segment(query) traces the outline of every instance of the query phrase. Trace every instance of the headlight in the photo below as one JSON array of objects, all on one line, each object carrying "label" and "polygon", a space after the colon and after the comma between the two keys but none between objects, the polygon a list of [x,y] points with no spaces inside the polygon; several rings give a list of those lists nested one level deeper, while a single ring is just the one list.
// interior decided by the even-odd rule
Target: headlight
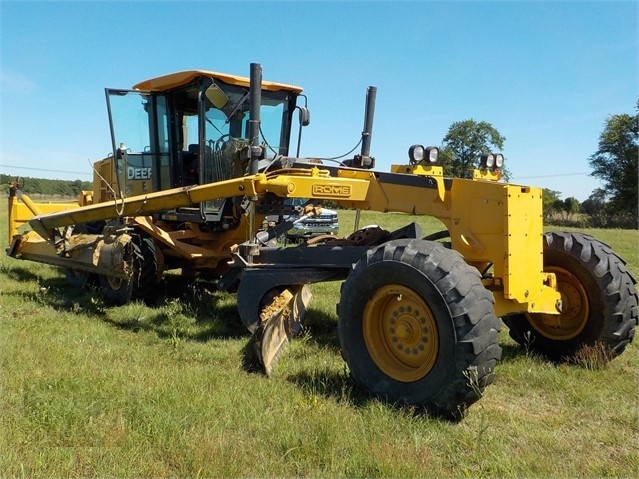
[{"label": "headlight", "polygon": [[494,167],[495,163],[495,157],[492,153],[482,154],[480,161],[480,165],[481,169],[491,169]]},{"label": "headlight", "polygon": [[411,146],[408,151],[409,159],[411,164],[417,164],[421,162],[424,158],[425,150],[423,146],[417,144]]},{"label": "headlight", "polygon": [[437,162],[438,160],[439,149],[436,147],[432,147],[432,146],[426,148],[426,156],[428,160],[429,163],[433,164]]},{"label": "headlight", "polygon": [[504,159],[503,154],[499,153],[486,153],[481,156],[480,163],[480,169],[488,169],[492,170],[501,169],[504,163]]},{"label": "headlight", "polygon": [[425,147],[421,145],[416,144],[411,146],[408,153],[410,162],[412,164],[420,164],[418,163],[432,164],[436,163],[438,159],[439,149],[433,146]]}]

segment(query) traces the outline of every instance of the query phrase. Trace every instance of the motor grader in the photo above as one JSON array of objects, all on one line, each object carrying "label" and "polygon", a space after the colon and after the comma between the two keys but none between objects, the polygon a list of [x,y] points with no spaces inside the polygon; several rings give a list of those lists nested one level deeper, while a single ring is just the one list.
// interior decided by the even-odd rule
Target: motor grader
[{"label": "motor grader", "polygon": [[[498,336],[503,319],[513,339],[555,360],[570,359],[580,348],[601,343],[615,357],[632,341],[638,319],[636,286],[623,261],[608,246],[582,233],[542,232],[542,189],[501,182],[502,154],[486,153],[470,178],[446,178],[437,162],[438,148],[412,145],[406,163],[392,165],[389,172],[376,171],[370,151],[376,89],[368,87],[361,152],[334,165],[318,158],[299,158],[301,131],[310,118],[301,87],[264,81],[260,64],[252,64],[249,78],[200,70],[178,72],[137,83],[132,90],[106,89],[113,153],[94,165],[94,191],[84,192],[76,205],[38,205],[12,184],[9,196],[9,257],[61,266],[74,287],[96,281],[106,301],[119,306],[129,301],[152,299],[165,272],[178,269],[187,279],[198,273],[214,279],[220,289],[236,292],[239,318],[252,334],[267,375],[289,339],[299,333],[311,296],[309,284],[327,281],[343,281],[337,309],[340,349],[353,378],[368,392],[390,402],[420,406],[437,413],[457,414],[479,398],[484,387],[492,382],[501,351]],[[318,237],[298,245],[279,246],[275,240],[301,219],[320,214],[325,201],[357,211],[355,230],[345,237]],[[424,233],[415,222],[390,232],[381,226],[359,227],[360,210],[428,215],[440,219],[446,230]],[[298,127],[297,155],[290,155],[291,132]],[[293,198],[308,198],[305,205],[292,208]],[[290,219],[283,221],[264,221],[273,216]]]}]

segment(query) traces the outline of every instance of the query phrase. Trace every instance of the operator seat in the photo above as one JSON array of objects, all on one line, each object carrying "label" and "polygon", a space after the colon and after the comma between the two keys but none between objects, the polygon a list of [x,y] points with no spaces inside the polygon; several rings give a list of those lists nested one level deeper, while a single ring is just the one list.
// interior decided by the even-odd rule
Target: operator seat
[{"label": "operator seat", "polygon": [[199,144],[190,144],[188,147],[188,151],[182,151],[183,186],[199,184]]}]

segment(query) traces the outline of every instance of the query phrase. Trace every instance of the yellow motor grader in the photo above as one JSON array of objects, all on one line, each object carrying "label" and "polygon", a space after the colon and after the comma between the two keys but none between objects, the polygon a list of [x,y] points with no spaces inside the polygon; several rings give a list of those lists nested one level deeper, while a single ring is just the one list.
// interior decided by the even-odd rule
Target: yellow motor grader
[{"label": "yellow motor grader", "polygon": [[[584,345],[603,344],[614,357],[632,341],[638,319],[636,282],[608,246],[587,235],[576,233],[542,233],[542,191],[538,188],[501,182],[502,154],[486,153],[470,179],[446,178],[437,162],[438,148],[412,145],[406,164],[392,165],[390,172],[376,171],[370,151],[376,89],[369,86],[360,152],[349,159],[330,165],[316,158],[299,158],[301,131],[310,118],[300,87],[264,81],[260,64],[252,64],[249,78],[200,70],[179,72],[140,82],[130,90],[106,89],[113,153],[94,165],[94,191],[83,193],[77,205],[38,205],[11,184],[9,199],[9,256],[63,267],[70,282],[77,287],[96,279],[106,300],[116,305],[152,298],[165,271],[180,270],[187,278],[198,272],[216,280],[218,288],[237,292],[238,317],[255,337],[260,359],[269,375],[282,348],[298,332],[311,296],[309,285],[324,281],[343,281],[337,310],[340,349],[354,379],[369,392],[391,402],[422,406],[437,413],[454,414],[476,401],[484,387],[492,382],[501,351],[497,336],[504,320],[513,339],[556,360],[569,358]],[[302,219],[320,215],[324,200],[343,208],[429,215],[442,221],[446,230],[425,235],[415,222],[391,232],[379,226],[356,227],[347,237],[323,236],[295,246],[280,247],[275,240]],[[298,126],[297,155],[290,155],[291,132]],[[304,206],[292,207],[294,197],[308,199]],[[285,221],[265,221],[275,216]]]}]

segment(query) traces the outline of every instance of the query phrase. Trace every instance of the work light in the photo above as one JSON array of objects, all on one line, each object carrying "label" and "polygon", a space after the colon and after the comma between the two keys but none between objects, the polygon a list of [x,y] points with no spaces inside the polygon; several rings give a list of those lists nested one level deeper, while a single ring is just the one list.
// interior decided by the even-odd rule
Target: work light
[{"label": "work light", "polygon": [[423,160],[425,151],[424,146],[416,144],[411,146],[410,147],[408,153],[409,159],[411,164],[418,164]]},{"label": "work light", "polygon": [[438,158],[439,149],[433,146],[425,147],[423,145],[415,144],[410,147],[408,152],[409,158],[411,164],[418,164],[420,163],[433,164],[437,162]]},{"label": "work light", "polygon": [[491,153],[486,153],[481,156],[480,163],[480,168],[483,169],[493,169],[493,168],[495,164],[495,155]]},{"label": "work light", "polygon": [[481,156],[480,161],[480,169],[498,170],[502,168],[504,164],[504,158],[503,154],[499,153],[486,153]]}]

